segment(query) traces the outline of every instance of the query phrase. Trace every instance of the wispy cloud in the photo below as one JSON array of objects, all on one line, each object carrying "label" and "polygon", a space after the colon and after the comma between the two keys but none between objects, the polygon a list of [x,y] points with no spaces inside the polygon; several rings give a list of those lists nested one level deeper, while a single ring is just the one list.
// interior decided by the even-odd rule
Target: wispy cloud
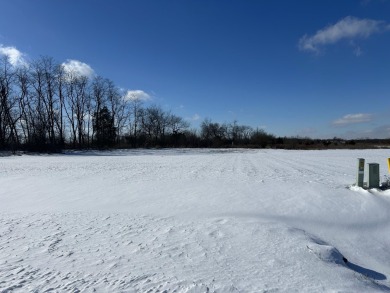
[{"label": "wispy cloud", "polygon": [[[365,39],[369,37],[373,34],[388,31],[390,30],[390,25],[383,21],[368,19],[360,19],[352,16],[348,16],[334,24],[319,30],[312,36],[304,35],[299,41],[298,45],[300,50],[315,53],[320,53],[322,47],[327,45],[336,43],[340,41],[345,40]],[[361,49],[360,48],[355,52],[356,56],[361,54]]]},{"label": "wispy cloud", "polygon": [[73,60],[69,59],[65,62],[61,64],[65,72],[73,76],[79,76],[92,77],[95,75],[95,71],[87,64],[77,60]]},{"label": "wispy cloud", "polygon": [[339,119],[334,120],[332,123],[333,126],[344,126],[354,124],[362,123],[366,123],[372,121],[373,115],[371,114],[360,113],[358,114],[348,114]]},{"label": "wispy cloud", "polygon": [[25,54],[21,52],[16,48],[11,46],[3,46],[1,43],[0,45],[0,56],[7,56],[11,65],[15,67],[24,66],[25,66],[28,64],[26,60],[25,59]]},{"label": "wispy cloud", "polygon": [[388,125],[381,125],[370,130],[366,131],[366,135],[371,138],[381,138],[385,139],[386,138],[390,138],[390,124],[386,124]]},{"label": "wispy cloud", "polygon": [[360,47],[358,46],[356,46],[353,52],[355,55],[356,56],[358,57],[362,55],[363,53]]},{"label": "wispy cloud", "polygon": [[368,5],[371,1],[372,0],[361,0],[360,3],[360,5],[364,6]]},{"label": "wispy cloud", "polygon": [[141,101],[146,101],[151,99],[151,96],[147,93],[141,90],[128,90],[126,93],[124,98],[127,100],[134,101],[138,100]]},{"label": "wispy cloud", "polygon": [[193,121],[197,121],[201,119],[201,116],[197,114],[195,114],[191,117],[187,117],[186,120]]},{"label": "wispy cloud", "polygon": [[317,130],[316,129],[311,127],[306,127],[308,128],[304,128],[298,131],[297,135],[303,137],[313,137],[317,134]]},{"label": "wispy cloud", "polygon": [[368,128],[355,130],[349,130],[343,133],[335,133],[326,137],[327,138],[336,136],[339,137],[346,139],[364,139],[368,138],[373,139],[389,139],[390,137],[390,124],[386,124],[384,125],[380,125],[376,127],[372,128]]}]

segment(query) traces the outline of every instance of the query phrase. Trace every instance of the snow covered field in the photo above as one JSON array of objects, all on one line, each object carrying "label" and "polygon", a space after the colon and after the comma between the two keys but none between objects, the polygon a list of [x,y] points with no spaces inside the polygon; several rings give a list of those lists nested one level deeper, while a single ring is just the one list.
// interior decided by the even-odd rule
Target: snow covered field
[{"label": "snow covered field", "polygon": [[78,152],[56,155],[0,157],[0,292],[313,292],[390,292],[390,190],[385,191],[348,188],[355,180],[356,158],[363,157],[368,162],[380,163],[381,180],[388,173],[385,158],[390,157],[390,150],[285,151],[281,150],[140,150],[108,152]]}]

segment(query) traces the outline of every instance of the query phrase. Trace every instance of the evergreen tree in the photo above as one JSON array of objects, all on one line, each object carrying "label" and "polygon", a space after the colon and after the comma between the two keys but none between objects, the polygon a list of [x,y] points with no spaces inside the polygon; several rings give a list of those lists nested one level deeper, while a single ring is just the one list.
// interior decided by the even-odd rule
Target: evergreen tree
[{"label": "evergreen tree", "polygon": [[95,134],[95,139],[96,145],[100,148],[109,147],[115,145],[116,133],[116,129],[113,116],[106,106],[105,106],[98,111],[94,113],[93,118],[93,129]]}]

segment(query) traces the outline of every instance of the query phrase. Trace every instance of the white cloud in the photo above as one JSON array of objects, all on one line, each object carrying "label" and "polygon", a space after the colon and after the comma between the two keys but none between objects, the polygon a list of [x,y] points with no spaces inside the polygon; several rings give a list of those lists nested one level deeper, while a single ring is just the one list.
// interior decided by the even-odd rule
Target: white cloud
[{"label": "white cloud", "polygon": [[145,92],[141,90],[128,90],[126,93],[124,98],[127,100],[134,101],[138,100],[142,101],[146,101],[151,99],[151,96]]},{"label": "white cloud", "polygon": [[348,114],[339,119],[333,121],[332,124],[332,125],[337,126],[344,126],[352,124],[363,123],[369,122],[372,121],[372,114],[368,114],[361,113],[357,114]]},{"label": "white cloud", "polygon": [[333,44],[344,39],[350,40],[367,38],[373,34],[390,30],[390,26],[383,21],[368,19],[361,19],[354,17],[348,16],[336,23],[337,24],[330,25],[318,31],[312,36],[304,35],[299,41],[299,50],[317,53],[320,52],[321,47],[329,44]]},{"label": "white cloud", "polygon": [[67,61],[61,64],[65,72],[73,76],[80,77],[80,76],[91,77],[95,75],[95,73],[93,69],[87,64],[77,60],[72,60],[68,59]]},{"label": "white cloud", "polygon": [[14,47],[6,47],[1,44],[0,45],[0,55],[5,56],[7,56],[11,65],[16,67],[23,66],[27,66],[28,63],[27,62],[25,59],[25,54],[21,52],[17,49]]}]

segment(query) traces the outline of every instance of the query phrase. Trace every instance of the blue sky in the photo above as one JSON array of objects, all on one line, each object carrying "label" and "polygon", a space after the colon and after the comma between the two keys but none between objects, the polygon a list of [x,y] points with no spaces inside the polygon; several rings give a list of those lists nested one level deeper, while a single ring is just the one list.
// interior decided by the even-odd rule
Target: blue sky
[{"label": "blue sky", "polygon": [[14,57],[15,62],[27,62],[42,56],[50,56],[59,62],[72,65],[112,80],[120,87],[151,98],[145,103],[157,104],[189,120],[195,129],[205,117],[220,123],[236,120],[241,124],[259,127],[278,136],[307,136],[315,138],[339,137],[348,138],[368,137],[377,138],[390,137],[390,0],[303,1],[175,0],[102,1],[98,0],[0,0],[0,53]]}]

